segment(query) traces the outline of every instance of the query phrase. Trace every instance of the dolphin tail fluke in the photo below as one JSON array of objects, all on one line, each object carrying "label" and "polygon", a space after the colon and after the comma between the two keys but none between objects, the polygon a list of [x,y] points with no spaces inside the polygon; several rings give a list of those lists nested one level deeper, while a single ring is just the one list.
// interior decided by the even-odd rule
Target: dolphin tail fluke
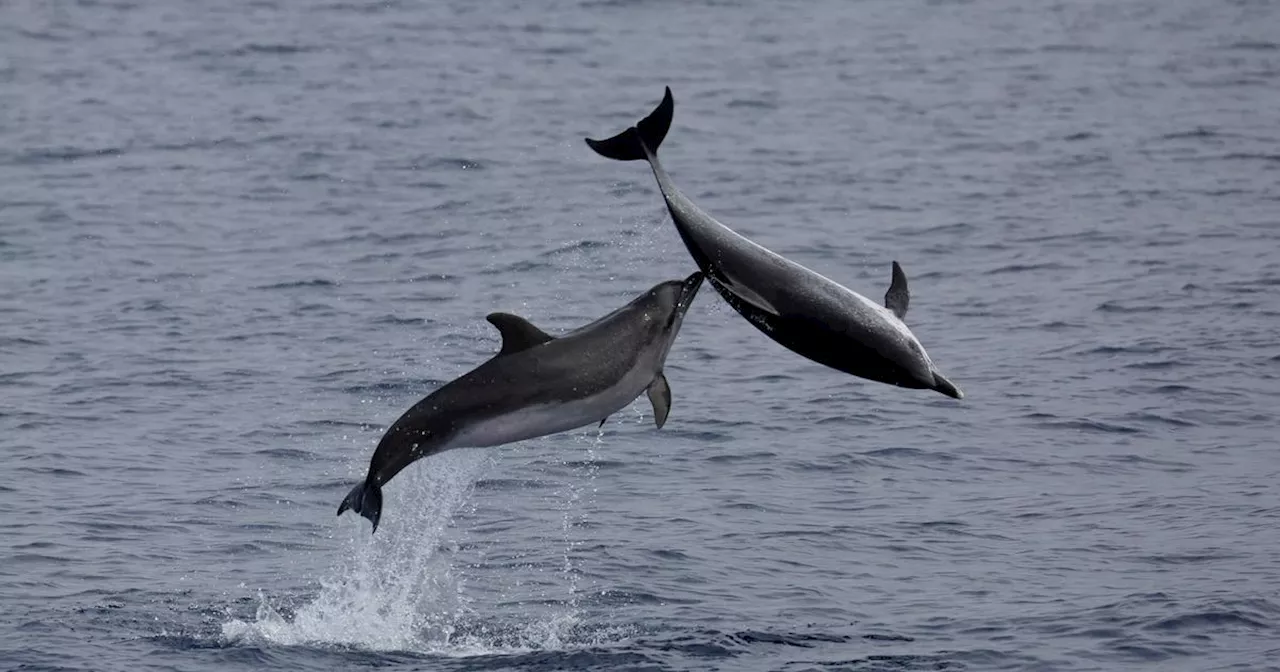
[{"label": "dolphin tail fluke", "polygon": [[362,483],[354,487],[339,506],[337,514],[341,515],[349,509],[370,520],[373,526],[373,532],[376,532],[380,517],[382,502],[381,486],[370,480]]},{"label": "dolphin tail fluke", "polygon": [[950,381],[941,374],[934,372],[934,384],[933,389],[941,393],[956,399],[963,399],[964,395],[962,391]]},{"label": "dolphin tail fluke", "polygon": [[646,160],[657,153],[659,147],[669,130],[673,114],[673,100],[670,88],[667,86],[663,99],[653,112],[632,127],[610,138],[603,140],[586,139],[586,143],[597,153],[607,158],[623,161]]}]

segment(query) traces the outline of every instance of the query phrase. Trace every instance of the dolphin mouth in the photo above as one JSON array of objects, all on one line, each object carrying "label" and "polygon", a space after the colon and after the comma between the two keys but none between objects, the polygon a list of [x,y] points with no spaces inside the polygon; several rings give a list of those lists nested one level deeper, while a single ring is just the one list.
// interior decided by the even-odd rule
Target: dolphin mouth
[{"label": "dolphin mouth", "polygon": [[682,283],[682,291],[678,301],[679,310],[682,314],[691,305],[692,301],[703,283],[705,276],[701,271],[696,271],[685,279]]}]

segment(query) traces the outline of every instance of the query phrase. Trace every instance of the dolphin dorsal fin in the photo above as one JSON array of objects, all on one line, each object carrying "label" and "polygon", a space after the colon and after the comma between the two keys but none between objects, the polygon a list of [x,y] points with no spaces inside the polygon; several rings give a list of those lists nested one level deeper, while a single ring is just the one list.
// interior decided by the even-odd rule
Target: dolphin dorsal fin
[{"label": "dolphin dorsal fin", "polygon": [[907,278],[897,261],[892,261],[892,277],[891,284],[885,295],[885,306],[900,319],[904,319],[907,312],[909,301],[909,294]]},{"label": "dolphin dorsal fin", "polygon": [[498,355],[505,355],[525,350],[540,344],[553,340],[552,336],[544,332],[524,318],[508,313],[495,312],[487,315],[486,319],[498,329],[502,338],[502,346]]}]

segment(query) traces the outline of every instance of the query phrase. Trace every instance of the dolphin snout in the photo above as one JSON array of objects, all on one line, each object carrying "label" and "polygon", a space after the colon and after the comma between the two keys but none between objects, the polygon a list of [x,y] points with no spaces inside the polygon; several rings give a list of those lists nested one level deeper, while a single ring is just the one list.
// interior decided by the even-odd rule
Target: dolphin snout
[{"label": "dolphin snout", "polygon": [[682,282],[682,290],[679,302],[680,308],[685,309],[690,305],[693,299],[703,282],[705,277],[701,271],[695,271]]},{"label": "dolphin snout", "polygon": [[956,399],[963,399],[965,394],[953,383],[935,370],[933,373],[934,383],[933,389],[943,394]]}]

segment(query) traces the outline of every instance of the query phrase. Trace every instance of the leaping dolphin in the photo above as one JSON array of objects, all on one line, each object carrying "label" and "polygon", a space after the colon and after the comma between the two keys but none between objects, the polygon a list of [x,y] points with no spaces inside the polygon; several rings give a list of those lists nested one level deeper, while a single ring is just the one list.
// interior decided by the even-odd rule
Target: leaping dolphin
[{"label": "leaping dolphin", "polygon": [[485,318],[497,328],[503,340],[499,353],[476,368],[441,387],[406,411],[385,433],[374,452],[365,481],[354,487],[338,507],[338,516],[350,509],[370,520],[376,533],[382,506],[382,487],[413,461],[454,448],[494,446],[565,431],[604,420],[647,390],[658,428],[665,424],[671,404],[671,391],[663,373],[664,363],[688,308],[703,281],[703,274],[697,271],[684,280],[661,282],[622,308],[556,339],[519,316],[493,312]]},{"label": "leaping dolphin", "polygon": [[679,233],[692,257],[723,298],[753,325],[784,347],[816,362],[859,377],[908,388],[931,389],[960,400],[964,394],[939,372],[915,336],[904,323],[909,297],[906,275],[895,260],[891,282],[882,306],[853,291],[742,236],[711,217],[680,192],[658,160],[657,151],[669,129],[673,114],[673,99],[669,86],[660,104],[649,116],[616,136],[603,140],[586,139],[587,144],[599,155],[621,161],[646,160],[650,166]]}]

